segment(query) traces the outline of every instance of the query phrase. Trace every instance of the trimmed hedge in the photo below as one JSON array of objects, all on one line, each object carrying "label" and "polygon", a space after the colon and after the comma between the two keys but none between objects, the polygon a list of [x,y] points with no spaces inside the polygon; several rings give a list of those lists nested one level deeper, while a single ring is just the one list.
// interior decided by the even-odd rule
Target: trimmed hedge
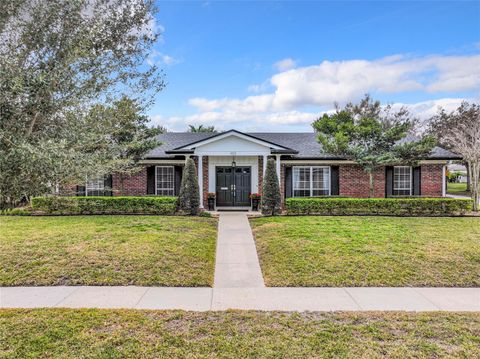
[{"label": "trimmed hedge", "polygon": [[32,198],[32,206],[35,211],[40,211],[49,214],[148,214],[171,215],[175,214],[177,203],[177,197],[159,197],[155,196],[135,197],[128,197],[74,196],[70,197],[51,196],[47,197],[38,197]]},{"label": "trimmed hedge", "polygon": [[417,215],[460,215],[472,210],[472,200],[468,199],[440,198],[428,198],[424,197],[410,198],[345,198],[337,197],[331,198],[326,197],[322,198],[288,198],[285,202],[285,207],[288,215],[306,215],[310,214],[321,215],[408,215],[412,216]]}]

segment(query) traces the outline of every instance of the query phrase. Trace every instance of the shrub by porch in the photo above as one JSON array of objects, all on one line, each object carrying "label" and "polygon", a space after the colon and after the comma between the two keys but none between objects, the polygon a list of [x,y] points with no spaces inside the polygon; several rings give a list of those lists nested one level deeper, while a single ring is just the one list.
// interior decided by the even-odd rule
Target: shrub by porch
[{"label": "shrub by porch", "polygon": [[438,198],[358,198],[325,197],[323,198],[288,198],[285,202],[285,207],[287,215],[307,215],[311,214],[322,215],[399,215],[420,216],[425,215],[429,216],[442,215],[462,215],[472,210],[472,201],[468,199]]},{"label": "shrub by porch", "polygon": [[32,198],[32,204],[33,210],[43,212],[46,214],[146,214],[169,215],[175,214],[177,203],[177,197],[167,197],[149,196],[135,197],[131,196],[127,197],[103,197],[89,196],[63,197],[52,196],[48,197],[38,197]]}]

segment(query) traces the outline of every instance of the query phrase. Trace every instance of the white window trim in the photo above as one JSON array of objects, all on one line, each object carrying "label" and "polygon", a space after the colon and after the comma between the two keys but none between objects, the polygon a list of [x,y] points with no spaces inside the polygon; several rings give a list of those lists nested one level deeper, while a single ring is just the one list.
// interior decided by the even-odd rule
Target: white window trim
[{"label": "white window trim", "polygon": [[408,189],[402,188],[395,188],[395,168],[409,168],[410,175],[409,188],[408,187],[409,192],[408,196],[410,196],[412,195],[413,187],[413,167],[411,166],[394,166],[393,171],[393,191],[404,191]]},{"label": "white window trim", "polygon": [[[331,170],[331,166],[292,166],[292,197],[295,197],[294,174],[294,169],[297,168],[308,168],[310,171],[310,187],[309,192],[310,190],[310,196],[307,197],[320,197],[318,196],[313,196],[313,168],[317,168],[328,169],[328,178],[329,182],[328,191],[328,196],[331,196],[331,176],[332,172]],[[298,196],[299,198],[303,196]]]},{"label": "white window trim", "polygon": [[[105,182],[104,184],[105,179],[103,179],[101,189],[100,187],[98,188],[90,189],[91,192],[97,191],[97,192],[101,191],[105,191]],[[89,187],[88,185],[89,181],[87,177],[86,179],[85,186],[85,196],[88,196]],[[98,177],[94,179],[97,180],[97,184],[101,182],[98,181],[103,177]],[[92,181],[94,180],[89,180]]]},{"label": "white window trim", "polygon": [[[160,166],[155,166],[155,195],[158,195],[157,176],[157,168],[172,168],[173,174],[173,186],[174,187],[170,188],[173,189],[173,193],[172,196],[175,196],[175,171],[174,166],[168,166],[158,165]],[[170,189],[169,187],[167,190],[171,190]]]}]

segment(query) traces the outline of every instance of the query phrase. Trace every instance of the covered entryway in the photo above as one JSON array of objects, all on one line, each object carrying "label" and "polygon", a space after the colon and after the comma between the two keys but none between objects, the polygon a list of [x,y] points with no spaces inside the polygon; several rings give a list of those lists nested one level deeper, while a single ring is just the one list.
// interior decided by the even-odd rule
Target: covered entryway
[{"label": "covered entryway", "polygon": [[250,206],[250,200],[249,196],[251,192],[251,167],[244,166],[240,167],[224,166],[216,166],[216,197],[217,199],[216,204],[220,207],[232,207],[230,206],[241,207]]},{"label": "covered entryway", "polygon": [[[257,137],[250,134],[246,134],[233,130],[229,130],[173,149],[165,152],[168,154],[183,155],[187,157],[192,155],[197,157],[199,193],[200,197],[200,208],[204,207],[204,194],[209,193],[216,193],[216,206],[221,207],[236,207],[235,211],[241,207],[251,207],[249,194],[259,192],[261,174],[265,172],[268,156],[275,155],[277,175],[280,179],[280,155],[297,154],[295,150]],[[263,165],[259,164],[261,158]]]}]

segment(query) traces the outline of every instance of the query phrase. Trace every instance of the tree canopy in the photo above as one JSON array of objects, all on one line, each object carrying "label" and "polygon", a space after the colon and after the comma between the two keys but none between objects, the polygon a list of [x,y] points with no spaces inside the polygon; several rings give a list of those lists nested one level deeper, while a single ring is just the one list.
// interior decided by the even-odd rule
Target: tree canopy
[{"label": "tree canopy", "polygon": [[208,126],[200,125],[196,126],[192,125],[189,125],[189,130],[187,131],[194,133],[213,133],[217,132],[217,131],[214,126]]},{"label": "tree canopy", "polygon": [[91,115],[97,105],[108,106],[125,97],[132,98],[139,114],[152,103],[154,95],[164,88],[163,72],[155,66],[149,66],[146,61],[158,36],[154,23],[153,15],[155,8],[151,0],[48,0],[12,0],[1,2],[0,8],[0,205],[15,204],[20,198],[52,192],[60,186],[82,179],[89,175],[103,173],[112,167],[110,150],[103,139],[116,129],[107,127],[107,122],[94,122]]},{"label": "tree canopy", "polygon": [[415,121],[404,107],[395,112],[390,105],[382,107],[380,101],[374,101],[367,94],[359,104],[348,103],[344,108],[337,107],[336,112],[332,114],[325,114],[315,121],[312,125],[318,136],[318,140],[322,145],[324,151],[356,162],[369,174],[370,184],[370,197],[374,197],[374,170],[380,166],[401,164],[414,165],[422,158],[429,154],[435,145],[435,139],[431,136],[404,141],[405,137],[414,129]]},{"label": "tree canopy", "polygon": [[467,167],[472,198],[474,202],[474,210],[478,211],[478,203],[480,199],[480,104],[465,101],[454,111],[448,112],[440,108],[436,116],[431,119],[429,125],[428,132],[436,136],[442,145],[462,156]]}]

